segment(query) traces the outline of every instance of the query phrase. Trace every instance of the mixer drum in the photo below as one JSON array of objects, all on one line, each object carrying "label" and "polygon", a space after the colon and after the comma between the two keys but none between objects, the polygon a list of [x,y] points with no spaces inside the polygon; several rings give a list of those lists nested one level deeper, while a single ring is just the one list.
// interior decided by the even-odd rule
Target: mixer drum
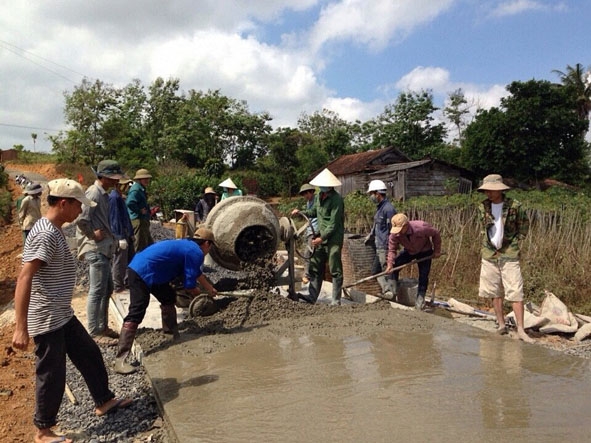
[{"label": "mixer drum", "polygon": [[277,249],[280,238],[280,223],[270,205],[258,198],[249,196],[227,198],[215,205],[208,215],[205,226],[213,231],[216,245],[210,251],[211,258],[221,266],[231,270],[239,271],[241,262],[252,263],[259,259],[271,258]]}]

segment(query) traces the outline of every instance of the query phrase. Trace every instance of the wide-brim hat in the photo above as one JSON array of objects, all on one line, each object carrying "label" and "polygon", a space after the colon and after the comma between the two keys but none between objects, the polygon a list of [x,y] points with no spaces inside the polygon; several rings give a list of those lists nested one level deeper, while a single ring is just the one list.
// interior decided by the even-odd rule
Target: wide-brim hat
[{"label": "wide-brim hat", "polygon": [[315,192],[316,188],[310,184],[304,184],[300,187],[299,192],[300,195],[308,191],[312,191]]},{"label": "wide-brim hat", "polygon": [[43,190],[42,186],[38,183],[30,183],[30,184],[26,186],[23,192],[26,194],[31,195],[36,195],[42,193]]},{"label": "wide-brim hat", "polygon": [[480,192],[488,190],[493,191],[502,191],[512,189],[503,183],[503,179],[501,175],[497,174],[491,174],[486,176],[483,180],[482,185],[478,189],[479,193]]},{"label": "wide-brim hat", "polygon": [[97,205],[97,203],[87,198],[83,188],[78,182],[70,179],[56,179],[48,182],[49,196],[61,198],[73,198],[88,206],[93,207]]},{"label": "wide-brim hat", "polygon": [[212,242],[215,246],[215,237],[213,231],[209,229],[204,227],[199,227],[194,234],[194,239],[200,240],[204,240]]},{"label": "wide-brim hat", "polygon": [[231,179],[232,178],[228,178],[218,185],[219,187],[233,189],[238,189],[237,187]]},{"label": "wide-brim hat", "polygon": [[326,167],[322,172],[317,175],[314,179],[310,181],[310,184],[315,186],[322,187],[330,187],[341,186],[341,183],[335,175]]},{"label": "wide-brim hat", "polygon": [[152,176],[148,170],[146,169],[139,169],[136,173],[133,179],[135,180],[142,179],[152,178]]},{"label": "wide-brim hat", "polygon": [[405,214],[401,213],[397,213],[392,217],[391,222],[392,227],[390,231],[391,233],[396,234],[400,232],[407,223],[408,225],[408,218]]},{"label": "wide-brim hat", "polygon": [[132,181],[132,180],[126,177],[124,178],[120,178],[118,184],[121,185],[127,185],[133,182]]},{"label": "wide-brim hat", "polygon": [[205,195],[208,194],[212,194],[217,195],[217,194],[213,188],[211,187],[206,187],[203,194]]},{"label": "wide-brim hat", "polygon": [[117,161],[111,160],[103,160],[98,163],[97,167],[96,172],[97,177],[104,177],[118,180],[125,177],[125,175]]}]

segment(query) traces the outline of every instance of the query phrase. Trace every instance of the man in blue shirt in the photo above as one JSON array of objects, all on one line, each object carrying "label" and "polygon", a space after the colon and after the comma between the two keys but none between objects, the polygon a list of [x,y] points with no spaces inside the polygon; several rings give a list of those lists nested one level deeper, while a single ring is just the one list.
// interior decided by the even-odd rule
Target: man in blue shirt
[{"label": "man in blue shirt", "polygon": [[164,332],[173,334],[174,339],[179,337],[175,304],[176,292],[170,283],[179,277],[183,280],[185,290],[195,296],[201,294],[196,282],[214,298],[218,293],[201,272],[205,257],[215,243],[213,231],[202,227],[196,231],[193,239],[167,240],[155,243],[144,250],[135,255],[128,268],[128,277],[130,292],[130,304],[128,313],[124,320],[119,339],[119,345],[114,367],[115,371],[121,374],[130,374],[136,369],[125,361],[131,350],[138,326],[143,321],[150,299],[150,294],[154,295],[161,305],[162,323]]},{"label": "man in blue shirt", "polygon": [[[382,180],[372,180],[369,184],[367,193],[369,194],[371,200],[377,205],[377,209],[374,215],[372,230],[365,240],[365,244],[375,246],[376,252],[371,272],[373,276],[386,270],[387,262],[388,244],[391,227],[391,219],[397,213],[387,196],[387,188],[385,184]],[[394,296],[396,291],[389,276],[383,276],[377,278],[383,294],[390,297]]]}]

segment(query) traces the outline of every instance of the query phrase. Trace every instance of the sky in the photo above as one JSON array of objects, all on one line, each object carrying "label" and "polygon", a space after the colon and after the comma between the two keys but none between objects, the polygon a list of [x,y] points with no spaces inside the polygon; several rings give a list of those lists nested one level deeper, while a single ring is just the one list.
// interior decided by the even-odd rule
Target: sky
[{"label": "sky", "polygon": [[[347,121],[366,121],[379,115],[388,104],[393,104],[401,92],[431,90],[436,106],[443,108],[450,93],[461,87],[473,110],[498,106],[510,82],[534,79],[560,82],[555,71],[580,63],[585,67],[591,66],[591,0],[124,0],[13,0],[0,3],[0,149],[8,149],[21,143],[29,151],[51,151],[47,136],[68,129],[63,117],[64,93],[73,91],[85,79],[100,81],[121,88],[138,78],[146,88],[158,77],[179,79],[182,92],[217,90],[226,96],[247,102],[250,113],[269,112],[273,128],[296,126],[299,116],[329,109]],[[38,134],[35,144],[30,134]]]}]

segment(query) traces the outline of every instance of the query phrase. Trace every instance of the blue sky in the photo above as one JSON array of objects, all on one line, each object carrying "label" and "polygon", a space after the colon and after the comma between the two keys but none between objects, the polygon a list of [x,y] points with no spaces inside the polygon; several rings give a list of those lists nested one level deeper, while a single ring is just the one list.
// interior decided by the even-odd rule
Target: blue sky
[{"label": "blue sky", "polygon": [[138,78],[146,87],[158,77],[179,79],[183,91],[217,89],[229,97],[247,101],[251,112],[269,111],[274,126],[295,126],[302,112],[311,113],[327,108],[348,120],[367,120],[376,116],[403,91],[428,89],[433,92],[436,104],[443,107],[449,93],[462,87],[474,110],[498,105],[510,81],[536,79],[559,81],[552,69],[565,70],[567,65],[591,66],[591,0],[205,0],[104,0],[100,2],[17,0],[0,4],[0,148],[6,149],[20,143],[32,151],[31,132],[38,133],[36,150],[50,150],[46,136],[67,128],[63,120],[63,91],[71,91],[86,77],[121,87]]}]

